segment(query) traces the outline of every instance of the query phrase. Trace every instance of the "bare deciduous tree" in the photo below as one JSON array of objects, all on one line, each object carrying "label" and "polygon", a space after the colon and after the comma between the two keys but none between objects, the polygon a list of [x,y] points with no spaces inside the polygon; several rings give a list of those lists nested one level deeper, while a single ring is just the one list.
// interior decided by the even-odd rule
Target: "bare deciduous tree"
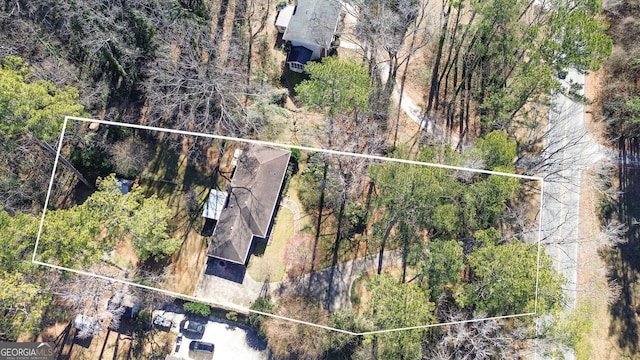
[{"label": "bare deciduous tree", "polygon": [[142,171],[151,159],[152,154],[146,144],[135,137],[132,137],[116,143],[108,150],[112,157],[116,172],[125,177],[132,177],[139,176]]}]

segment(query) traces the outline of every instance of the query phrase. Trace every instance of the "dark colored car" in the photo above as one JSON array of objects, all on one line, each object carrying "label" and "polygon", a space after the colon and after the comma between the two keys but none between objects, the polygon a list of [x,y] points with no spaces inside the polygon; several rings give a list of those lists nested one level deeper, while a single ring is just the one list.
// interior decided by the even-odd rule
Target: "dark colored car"
[{"label": "dark colored car", "polygon": [[183,325],[182,330],[193,334],[197,334],[201,335],[203,334],[205,329],[205,325],[201,323],[195,321],[187,320]]},{"label": "dark colored car", "polygon": [[196,360],[207,360],[213,358],[214,348],[214,344],[205,342],[197,341],[191,341],[189,345],[189,357],[190,357]]}]

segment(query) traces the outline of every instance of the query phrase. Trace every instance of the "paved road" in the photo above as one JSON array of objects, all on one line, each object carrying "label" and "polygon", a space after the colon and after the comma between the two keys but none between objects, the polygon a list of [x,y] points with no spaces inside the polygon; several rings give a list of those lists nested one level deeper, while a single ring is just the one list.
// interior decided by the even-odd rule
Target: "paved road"
[{"label": "paved road", "polygon": [[[578,259],[580,239],[579,225],[580,190],[583,171],[589,166],[606,157],[606,151],[587,132],[584,121],[584,105],[563,94],[558,94],[552,100],[552,109],[549,114],[549,121],[543,154],[545,158],[545,168],[541,175],[545,178],[542,217],[542,243],[546,245],[545,250],[552,260],[555,267],[568,280],[564,290],[568,298],[568,307],[573,309],[577,306],[578,283]],[[568,86],[571,82],[585,84],[585,76],[571,70],[563,84]],[[560,350],[566,359],[574,359],[573,350]],[[580,96],[585,93],[580,90]]]},{"label": "paved road", "polygon": [[[570,300],[568,305],[573,308],[576,303],[579,241],[579,220],[580,190],[582,174],[586,168],[605,157],[605,151],[587,132],[584,122],[584,105],[560,93],[552,99],[554,108],[550,111],[545,153],[547,166],[542,174],[545,180],[542,220],[543,241],[546,245],[547,252],[554,261],[554,266],[566,277],[568,282],[565,291]],[[565,83],[573,82],[584,84],[585,76],[570,70]]]}]

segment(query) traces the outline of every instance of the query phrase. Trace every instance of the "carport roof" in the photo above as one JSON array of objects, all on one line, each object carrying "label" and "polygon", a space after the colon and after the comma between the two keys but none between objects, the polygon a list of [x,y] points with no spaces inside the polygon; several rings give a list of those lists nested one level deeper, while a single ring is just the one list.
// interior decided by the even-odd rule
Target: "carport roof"
[{"label": "carport roof", "polygon": [[302,64],[306,64],[312,58],[313,51],[301,46],[292,47],[286,60],[286,62],[296,62]]}]

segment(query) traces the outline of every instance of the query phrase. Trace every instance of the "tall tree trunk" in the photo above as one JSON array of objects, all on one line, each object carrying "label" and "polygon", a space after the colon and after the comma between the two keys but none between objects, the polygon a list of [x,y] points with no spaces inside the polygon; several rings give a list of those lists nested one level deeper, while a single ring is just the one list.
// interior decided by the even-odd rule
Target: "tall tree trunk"
[{"label": "tall tree trunk", "polygon": [[[447,10],[443,13],[444,17],[443,25],[442,26],[435,59],[433,69],[432,67],[431,83],[427,105],[425,112],[430,116],[436,94],[439,92],[439,84],[437,80],[439,76],[439,70],[445,41],[447,33],[449,16],[451,10],[452,4],[450,1]],[[443,3],[443,11],[444,9],[444,1]]]},{"label": "tall tree trunk", "polygon": [[382,270],[384,250],[386,245],[386,242],[393,228],[397,222],[398,218],[398,214],[395,211],[386,229],[382,239],[379,253],[378,266],[377,272],[379,276],[380,275]]},{"label": "tall tree trunk", "polygon": [[[320,197],[319,201],[318,210],[318,216],[316,224],[316,229],[315,240],[312,257],[311,266],[311,270],[313,273],[316,254],[316,250],[318,245],[321,234],[321,230],[323,211],[326,186],[327,175],[328,165],[329,164],[325,163],[323,169],[323,177],[321,185]],[[311,286],[311,282],[309,282],[309,286]]]},{"label": "tall tree trunk", "polygon": [[[78,170],[74,167],[72,163],[67,160],[61,153],[59,156],[59,160],[61,164],[66,167],[73,172],[76,177],[85,185],[90,189],[94,189],[94,186],[90,184]],[[38,141],[38,144],[45,150],[55,157],[57,155],[57,151],[49,144],[45,142]]]}]

